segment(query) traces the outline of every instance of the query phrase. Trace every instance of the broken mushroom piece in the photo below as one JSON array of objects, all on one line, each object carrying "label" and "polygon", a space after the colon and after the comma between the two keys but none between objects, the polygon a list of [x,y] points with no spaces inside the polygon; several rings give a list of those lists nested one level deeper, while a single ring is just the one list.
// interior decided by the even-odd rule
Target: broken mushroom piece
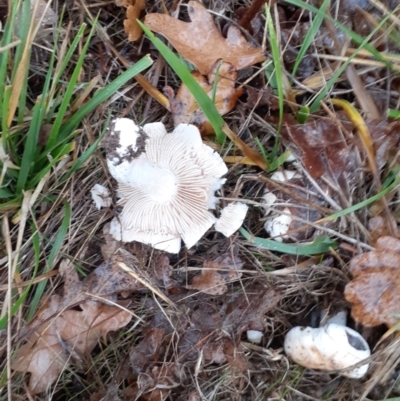
[{"label": "broken mushroom piece", "polygon": [[107,188],[102,185],[98,184],[95,184],[91,190],[92,199],[95,204],[96,208],[99,210],[103,207],[110,207],[112,202],[109,191]]},{"label": "broken mushroom piece", "polygon": [[[289,208],[284,208],[281,214],[276,214],[272,217],[267,219],[264,225],[265,231],[278,242],[281,242],[285,239],[290,238],[286,235],[292,222],[291,211]],[[286,170],[276,172],[269,178],[272,180],[280,183],[284,183],[294,178],[298,178],[301,176],[294,171]],[[266,216],[270,214],[273,210],[273,204],[279,199],[276,195],[267,189],[264,194],[263,198],[263,202]]]},{"label": "broken mushroom piece", "polygon": [[262,342],[263,334],[261,331],[255,330],[248,330],[246,333],[247,338],[249,342],[251,342],[255,344],[259,344]]},{"label": "broken mushroom piece", "polygon": [[216,220],[215,226],[215,230],[222,233],[224,236],[229,237],[241,227],[248,210],[248,205],[238,202],[230,204],[223,209],[222,209],[220,218]]},{"label": "broken mushroom piece", "polygon": [[[332,323],[319,328],[303,327],[296,327],[290,330],[286,335],[284,343],[285,352],[293,361],[306,368],[329,371],[344,369],[356,364],[370,356],[370,350],[368,344],[358,332],[347,327]],[[368,370],[369,363],[340,374],[352,378],[360,378],[364,376]]]},{"label": "broken mushroom piece", "polygon": [[208,209],[214,209],[217,202],[214,192],[219,190],[225,181],[222,177],[227,172],[227,168],[221,157],[209,147],[203,144],[199,131],[195,126],[187,124],[179,124],[172,133],[168,134],[162,123],[147,124],[142,129],[129,119],[115,119],[106,143],[107,161],[110,172],[119,184],[118,190],[121,196],[119,203],[124,208],[119,216],[111,220],[110,233],[117,239],[125,242],[138,241],[168,252],[175,253],[179,252],[182,238],[188,248],[192,247],[215,222],[215,217]]}]

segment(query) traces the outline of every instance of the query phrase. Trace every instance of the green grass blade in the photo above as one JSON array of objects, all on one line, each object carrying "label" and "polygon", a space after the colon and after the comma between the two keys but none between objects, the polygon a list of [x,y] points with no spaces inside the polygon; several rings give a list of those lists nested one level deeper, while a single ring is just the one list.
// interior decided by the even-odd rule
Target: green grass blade
[{"label": "green grass blade", "polygon": [[[22,4],[18,18],[18,32],[21,43],[17,48],[15,55],[14,62],[14,67],[12,75],[12,81],[14,81],[15,76],[17,69],[22,57],[23,51],[25,47],[27,39],[30,26],[31,13],[30,6],[30,2],[25,1]],[[28,79],[29,69],[27,69],[25,73],[24,82],[20,95],[18,103],[18,115],[17,120],[20,125],[23,121],[23,116],[24,118],[27,97],[28,89],[27,81]],[[30,60],[30,54],[29,57]]]},{"label": "green grass blade", "polygon": [[283,164],[291,154],[291,152],[289,151],[285,151],[285,152],[280,155],[280,156],[271,161],[270,166],[269,164],[268,172],[273,172]]},{"label": "green grass blade", "polygon": [[26,188],[28,189],[32,189],[36,187],[36,186],[45,175],[50,171],[53,166],[59,162],[62,158],[64,156],[69,153],[73,150],[73,143],[70,143],[63,145],[58,151],[57,155],[53,157],[53,159],[47,163],[45,167],[38,173],[27,183]]},{"label": "green grass blade", "polygon": [[348,208],[344,209],[329,216],[323,219],[324,221],[333,220],[346,215],[354,212],[380,199],[395,188],[396,186],[400,184],[400,177],[398,177],[394,182],[375,195],[359,203]]},{"label": "green grass blade", "polygon": [[180,60],[178,56],[174,53],[159,39],[143,24],[139,21],[137,21],[149,39],[181,80],[187,87],[210,122],[215,132],[217,142],[222,143],[225,137],[225,135],[222,128],[225,123],[224,119],[221,117],[212,100],[205,92],[194,78],[186,67]]},{"label": "green grass blade", "polygon": [[333,86],[337,81],[340,76],[344,71],[350,63],[352,59],[356,57],[359,51],[363,50],[366,46],[368,42],[384,23],[390,16],[390,14],[383,19],[380,24],[376,26],[372,32],[368,35],[354,52],[333,75],[329,81],[326,84],[324,88],[318,95],[310,106],[310,112],[312,113],[318,111],[320,107],[320,103]]},{"label": "green grass blade", "polygon": [[[54,145],[58,135],[60,128],[65,117],[66,112],[69,107],[72,96],[75,90],[75,86],[77,82],[82,69],[82,68],[90,42],[95,30],[95,25],[93,25],[83,48],[76,64],[73,72],[71,77],[70,77],[66,91],[63,96],[63,99],[61,103],[57,112],[57,116],[53,124],[52,129],[47,142],[46,149],[50,148]],[[85,26],[82,26],[78,32],[78,36],[83,34]],[[73,42],[74,49],[79,42],[76,36]],[[73,55],[68,51],[67,55],[69,58]],[[65,60],[69,62],[69,59]]]},{"label": "green grass blade", "polygon": [[[67,234],[69,228],[71,215],[71,208],[68,202],[64,200],[64,215],[62,223],[54,241],[51,251],[47,260],[46,266],[43,272],[44,273],[48,272],[53,266],[54,261],[59,252]],[[35,313],[40,301],[47,283],[47,279],[38,284],[29,309],[27,320],[28,322],[31,320]]]},{"label": "green grass blade", "polygon": [[388,118],[395,119],[400,119],[400,110],[390,109],[389,108],[387,114]]},{"label": "green grass blade", "polygon": [[301,47],[298,54],[293,68],[292,74],[294,77],[302,60],[308,49],[314,40],[315,37],[318,32],[321,25],[325,17],[326,10],[328,5],[330,4],[330,0],[324,0],[324,1],[320,8],[320,13],[317,14],[313,20],[307,33],[304,39]]},{"label": "green grass blade", "polygon": [[42,120],[41,119],[41,114],[43,103],[43,99],[40,99],[38,103],[36,103],[33,109],[32,118],[26,141],[24,146],[24,150],[17,182],[16,189],[17,194],[20,194],[25,187],[31,169],[34,165],[34,154],[36,149],[39,132]]},{"label": "green grass blade", "polygon": [[[342,24],[333,18],[329,16],[323,14],[322,11],[316,8],[301,0],[283,0],[287,3],[295,6],[312,12],[318,15],[322,14],[326,18],[349,36],[356,44],[360,45],[364,42],[364,38],[359,35],[353,31],[343,24]],[[388,61],[371,45],[367,43],[363,47],[376,57],[376,59],[380,61],[385,64],[388,68],[392,69],[392,64]]]},{"label": "green grass blade", "polygon": [[103,102],[105,101],[136,75],[140,73],[147,68],[151,66],[153,62],[150,56],[146,55],[144,57],[104,88],[97,91],[94,96],[75,113],[60,129],[59,138],[63,139],[69,135],[75,129],[85,116],[91,112]]},{"label": "green grass blade", "polygon": [[313,243],[309,244],[291,244],[281,243],[276,241],[252,236],[252,235],[243,228],[240,228],[239,231],[249,242],[258,246],[272,251],[294,255],[301,256],[314,255],[329,252],[331,248],[336,248],[337,244],[327,236],[324,236],[316,239]]},{"label": "green grass blade", "polygon": [[89,158],[96,150],[98,146],[102,140],[104,136],[107,131],[107,127],[109,126],[109,122],[111,118],[111,116],[110,115],[104,125],[104,129],[103,131],[97,140],[81,155],[60,182],[64,182],[66,180],[85,163]]},{"label": "green grass blade", "polygon": [[266,20],[267,25],[272,56],[275,72],[275,77],[277,86],[279,110],[279,120],[275,142],[272,152],[271,156],[271,160],[275,160],[278,149],[281,129],[282,127],[284,107],[284,96],[283,79],[283,75],[281,59],[279,42],[274,26],[270,10],[267,4],[265,4]]},{"label": "green grass blade", "polygon": [[[39,267],[40,255],[40,246],[39,237],[37,232],[35,232],[32,237],[32,241],[34,253],[34,269],[32,275],[31,281],[15,303],[11,306],[11,315],[14,316],[21,306],[26,298],[30,290],[33,281],[36,276]],[[7,325],[8,319],[8,313],[0,320],[0,330],[4,329]],[[36,228],[32,226],[33,230],[36,231]]]},{"label": "green grass blade", "polygon": [[[21,3],[17,1],[13,1],[11,4],[11,8],[10,17],[6,19],[6,21],[2,37],[0,41],[0,47],[5,47],[13,41],[13,36],[15,28],[16,17],[17,9],[20,4]],[[4,109],[5,105],[3,95],[5,87],[7,81],[6,79],[8,68],[8,63],[10,55],[10,50],[8,49],[0,53],[0,109]],[[17,46],[21,46],[20,44]]]}]

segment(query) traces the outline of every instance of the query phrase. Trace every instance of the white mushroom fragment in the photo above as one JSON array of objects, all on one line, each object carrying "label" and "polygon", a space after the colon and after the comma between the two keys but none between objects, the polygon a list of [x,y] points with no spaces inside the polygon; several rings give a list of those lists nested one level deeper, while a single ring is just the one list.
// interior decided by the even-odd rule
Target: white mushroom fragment
[{"label": "white mushroom fragment", "polygon": [[[327,325],[319,328],[303,327],[296,327],[290,330],[286,335],[284,343],[285,353],[295,362],[304,367],[313,369],[329,371],[344,369],[356,364],[362,361],[370,356],[370,350],[368,344],[359,333],[347,327],[333,323]],[[364,376],[368,370],[369,364],[365,364],[361,366],[342,373],[342,375],[352,378],[360,378]]]},{"label": "white mushroom fragment", "polygon": [[290,208],[285,208],[280,215],[269,219],[265,222],[264,227],[265,229],[276,242],[281,242],[285,239],[289,238],[287,234],[292,221]]},{"label": "white mushroom fragment", "polygon": [[256,344],[260,344],[262,340],[263,336],[263,334],[261,331],[255,330],[248,330],[246,333],[248,341],[253,343]]},{"label": "white mushroom fragment", "polygon": [[91,195],[97,209],[99,210],[103,207],[107,207],[111,206],[112,200],[108,189],[102,185],[98,184],[95,184],[91,190]]},{"label": "white mushroom fragment", "polygon": [[168,134],[162,123],[152,123],[140,128],[131,120],[123,118],[114,120],[106,145],[107,149],[107,161],[110,172],[119,184],[118,190],[122,198],[119,203],[124,207],[121,214],[111,222],[110,232],[116,239],[126,242],[137,241],[152,245],[153,247],[173,253],[179,252],[182,238],[188,248],[192,247],[215,222],[215,216],[208,210],[215,208],[217,199],[213,193],[220,189],[225,181],[222,177],[227,172],[227,168],[221,157],[209,147],[203,144],[199,131],[195,126],[187,124],[179,124],[172,133]]},{"label": "white mushroom fragment", "polygon": [[[276,214],[272,217],[267,219],[264,225],[264,228],[269,235],[274,238],[277,242],[281,242],[285,239],[290,238],[286,234],[289,230],[292,221],[290,208],[285,208],[281,214]],[[270,178],[272,180],[280,183],[284,183],[294,178],[298,178],[301,176],[294,171],[288,170],[284,170],[275,172]],[[267,190],[263,197],[263,204],[265,211],[265,216],[271,214],[273,205],[278,199],[276,195],[271,192]]]},{"label": "white mushroom fragment", "polygon": [[222,209],[220,218],[216,220],[215,226],[215,230],[222,233],[224,236],[229,237],[241,227],[248,210],[248,206],[240,202],[229,204],[229,205]]}]

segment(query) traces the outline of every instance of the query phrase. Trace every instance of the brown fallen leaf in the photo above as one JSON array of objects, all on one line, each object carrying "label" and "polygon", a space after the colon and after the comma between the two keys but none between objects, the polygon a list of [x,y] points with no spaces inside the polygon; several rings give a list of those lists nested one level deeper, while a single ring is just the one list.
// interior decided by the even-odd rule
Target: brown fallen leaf
[{"label": "brown fallen leaf", "polygon": [[[41,307],[37,316],[24,330],[27,334],[26,343],[18,349],[12,367],[15,371],[31,373],[29,388],[32,393],[36,394],[47,390],[58,377],[69,361],[82,361],[84,357],[92,351],[100,338],[106,339],[107,334],[111,331],[115,331],[127,325],[132,318],[132,314],[123,308],[102,303],[98,301],[93,301],[91,295],[108,300],[114,298],[117,293],[127,290],[131,291],[138,288],[137,282],[124,272],[116,268],[116,262],[108,261],[101,265],[91,273],[81,282],[71,262],[64,260],[60,266],[60,271],[64,280],[63,297],[56,294],[50,297],[46,303]],[[73,310],[66,310],[72,306],[78,308]],[[115,258],[121,257],[115,254]]]},{"label": "brown fallen leaf", "polygon": [[165,336],[165,330],[162,328],[156,328],[148,327],[143,331],[144,339],[135,346],[130,349],[129,355],[130,363],[135,373],[144,372],[147,366],[153,362],[158,361],[160,348]]},{"label": "brown fallen leaf", "polygon": [[228,30],[226,40],[221,34],[215,25],[212,17],[206,8],[199,3],[194,1],[189,1],[188,6],[188,12],[191,22],[187,23],[176,19],[167,15],[154,13],[146,16],[144,22],[151,30],[165,36],[175,49],[185,58],[195,65],[202,75],[207,75],[211,70],[214,63],[219,59],[231,64],[238,70],[242,69],[265,60],[266,58],[262,50],[251,46],[242,35],[239,29],[231,25]]},{"label": "brown fallen leaf", "polygon": [[252,110],[258,107],[267,106],[273,110],[277,110],[279,107],[278,100],[270,87],[266,86],[260,89],[248,86],[246,90],[248,96],[246,102],[244,105],[246,111]]},{"label": "brown fallen leaf", "polygon": [[54,321],[55,317],[60,305],[60,296],[54,295],[50,299],[46,306],[42,308],[34,322],[36,326],[31,335],[28,336],[26,343],[19,348],[15,356],[12,368],[14,371],[31,373],[29,384],[29,388],[34,394],[46,391],[59,376],[63,370],[68,360],[68,356],[60,341]]},{"label": "brown fallen leaf", "polygon": [[[345,195],[349,196],[354,189],[354,184],[359,176],[355,173],[359,166],[357,152],[354,144],[347,142],[340,128],[336,122],[330,119],[316,118],[311,119],[303,124],[299,124],[292,116],[286,115],[282,135],[288,142],[290,148],[295,155],[300,152],[303,165],[313,178],[316,179],[323,177],[329,178],[336,186],[342,190]],[[351,130],[352,126],[346,118],[340,122],[348,129]]]},{"label": "brown fallen leaf", "polygon": [[242,274],[240,271],[243,266],[243,262],[236,256],[232,257],[232,253],[228,252],[211,261],[209,260],[204,261],[203,269],[200,275],[195,276],[192,281],[192,284],[187,286],[188,289],[198,290],[211,295],[221,295],[225,293],[228,288],[226,284],[234,281],[240,278]]},{"label": "brown fallen leaf", "polygon": [[279,291],[272,287],[256,287],[246,289],[246,293],[237,294],[230,302],[225,305],[225,316],[223,320],[223,327],[227,332],[231,332],[239,339],[244,331],[251,330],[265,331],[264,316],[276,308],[281,299],[281,295]]},{"label": "brown fallen leaf", "polygon": [[63,307],[69,307],[73,304],[76,304],[90,299],[92,294],[105,300],[115,301],[118,294],[136,291],[144,286],[118,267],[118,263],[122,262],[131,266],[135,263],[136,259],[130,253],[123,249],[120,249],[118,254],[114,255],[111,259],[105,261],[81,281],[80,281],[77,273],[71,262],[65,260],[60,263],[60,273],[62,274],[64,282],[64,288]]},{"label": "brown fallen leaf", "polygon": [[119,2],[121,6],[127,7],[126,14],[126,18],[124,21],[124,27],[125,31],[128,35],[128,41],[137,41],[142,36],[143,32],[136,20],[139,19],[141,13],[145,8],[145,0],[123,0]]},{"label": "brown fallen leaf", "polygon": [[351,312],[352,316],[357,322],[369,327],[385,324],[391,327],[400,321],[400,299],[399,295],[400,281],[400,240],[389,236],[385,236],[377,239],[376,250],[359,255],[353,258],[350,263],[350,271],[354,277],[352,281],[347,285],[344,292],[346,300],[352,304],[352,308]]},{"label": "brown fallen leaf", "polygon": [[[235,83],[237,76],[237,71],[230,63],[223,63],[219,68],[219,60],[212,67],[211,71],[206,78],[197,71],[192,72],[192,75],[206,93],[212,98],[215,78],[218,70],[215,98],[215,105],[220,114],[223,115],[229,112],[235,107],[237,100],[243,93],[243,88],[235,89]],[[170,100],[170,108],[173,115],[174,125],[176,126],[182,123],[193,124],[197,126],[203,136],[215,134],[210,123],[190,92],[186,85],[182,84],[175,97],[172,87],[164,87],[164,92]]]},{"label": "brown fallen leaf", "polygon": [[66,342],[80,357],[84,357],[92,351],[101,337],[105,342],[107,335],[110,331],[115,331],[122,327],[126,326],[132,318],[132,314],[127,311],[114,306],[106,305],[96,301],[89,301],[80,305],[82,311],[72,310],[68,310],[60,314],[55,321],[56,329],[62,340]]}]

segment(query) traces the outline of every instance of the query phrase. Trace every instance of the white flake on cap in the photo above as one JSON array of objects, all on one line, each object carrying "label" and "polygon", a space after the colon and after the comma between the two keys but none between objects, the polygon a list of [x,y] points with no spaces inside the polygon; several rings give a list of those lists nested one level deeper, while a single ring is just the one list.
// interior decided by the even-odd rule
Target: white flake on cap
[{"label": "white flake on cap", "polygon": [[[119,184],[118,190],[122,197],[119,203],[124,206],[120,215],[111,222],[110,232],[116,239],[126,242],[137,241],[149,244],[156,248],[173,253],[179,252],[181,237],[190,249],[212,225],[215,221],[215,217],[208,209],[215,207],[216,199],[213,192],[221,188],[225,180],[220,177],[227,173],[227,168],[221,157],[202,142],[198,129],[194,125],[181,124],[169,135],[162,123],[147,124],[141,129],[129,119],[116,119],[107,146],[107,161],[110,172]],[[140,147],[139,138],[143,143]],[[118,134],[121,139],[118,144]]]},{"label": "white flake on cap", "polygon": [[222,209],[220,218],[216,220],[215,226],[215,230],[221,233],[227,237],[229,237],[241,227],[248,210],[248,205],[238,202],[227,205],[224,209]]}]

